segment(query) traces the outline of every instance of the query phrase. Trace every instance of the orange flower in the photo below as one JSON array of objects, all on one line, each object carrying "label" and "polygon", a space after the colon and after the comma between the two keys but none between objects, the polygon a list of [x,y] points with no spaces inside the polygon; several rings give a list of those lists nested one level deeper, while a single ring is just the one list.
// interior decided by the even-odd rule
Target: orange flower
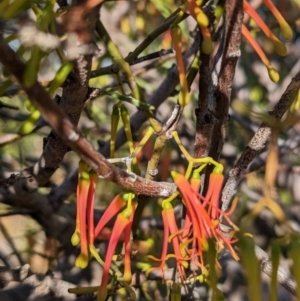
[{"label": "orange flower", "polygon": [[126,283],[130,284],[132,280],[131,265],[131,232],[133,221],[135,211],[137,206],[137,202],[131,199],[135,196],[132,193],[129,197],[127,205],[127,210],[130,210],[131,214],[129,218],[128,224],[126,226],[124,232],[124,252],[125,250],[124,259],[124,268],[123,279]]},{"label": "orange flower", "polygon": [[[177,174],[174,178],[174,172],[172,175],[176,184],[181,192],[183,198],[184,204],[187,209],[187,213],[186,220],[189,219],[192,221],[191,235],[192,239],[187,241],[187,246],[190,242],[192,244],[192,248],[190,251],[186,246],[186,251],[190,254],[192,261],[196,264],[202,269],[204,269],[203,253],[203,249],[205,249],[206,245],[207,238],[215,236],[215,230],[214,225],[205,209],[202,204],[204,198],[200,195],[191,187],[190,183],[186,180],[184,176]],[[197,257],[198,255],[201,261],[197,261]],[[183,242],[186,237],[182,237]]]},{"label": "orange flower", "polygon": [[[231,238],[224,234],[220,229],[218,221],[220,214],[224,214],[228,219],[228,214],[222,212],[219,208],[219,200],[224,178],[217,167],[213,172],[210,176],[208,190],[205,198],[198,193],[185,178],[184,176],[173,172],[172,173],[174,180],[179,189],[183,199],[184,204],[187,210],[185,223],[181,237],[182,244],[184,247],[191,260],[203,270],[205,270],[203,252],[207,247],[207,240],[211,238],[215,240],[217,249],[222,249],[225,245],[234,257],[234,258],[238,258],[232,247]],[[192,249],[188,249],[190,245]],[[191,237],[190,240],[186,238]]]},{"label": "orange flower", "polygon": [[133,219],[134,214],[131,214],[129,221],[125,228],[124,233],[124,248],[125,252],[124,259],[124,272],[123,277],[124,281],[130,284],[132,279],[131,266],[131,246],[130,242],[131,238],[131,230]]},{"label": "orange flower", "polygon": [[98,301],[102,301],[106,300],[107,294],[107,287],[109,276],[109,271],[112,260],[117,244],[122,233],[126,228],[130,222],[132,211],[131,209],[126,208],[125,210],[118,214],[117,218],[114,225],[110,240],[108,246],[103,271],[101,284],[98,291],[98,296],[97,294]]},{"label": "orange flower", "polygon": [[[164,274],[165,262],[171,257],[175,257],[177,261],[177,267],[182,279],[185,278],[184,269],[186,266],[184,255],[180,247],[178,235],[180,232],[177,226],[173,207],[170,202],[163,203],[163,204],[162,216],[164,227],[164,238],[163,243],[162,254],[160,259],[158,259],[153,256],[147,256],[151,259],[155,261],[162,261],[160,266],[149,269],[148,272],[149,273],[154,270],[161,269]],[[168,244],[172,240],[173,247],[175,254],[171,254],[167,255]]]},{"label": "orange flower", "polygon": [[118,194],[112,201],[107,208],[101,218],[95,229],[94,236],[97,237],[100,233],[103,228],[119,211],[123,208],[126,203],[124,199],[124,195],[120,194]]},{"label": "orange flower", "polygon": [[254,19],[259,26],[265,34],[271,41],[273,44],[276,51],[279,55],[285,56],[286,54],[286,48],[284,44],[277,38],[266,24],[258,14],[251,6],[248,2],[244,0],[244,11],[253,19]]},{"label": "orange flower", "polygon": [[127,201],[127,208],[117,215],[117,218],[114,224],[109,241],[104,265],[101,284],[98,291],[98,300],[101,301],[105,300],[107,296],[107,286],[109,278],[109,271],[112,260],[117,244],[120,240],[123,234],[124,240],[124,248],[125,252],[124,257],[124,268],[123,279],[127,284],[131,283],[131,242],[130,244],[131,236],[131,230],[133,219],[134,214],[136,207],[136,202],[131,199],[135,196],[131,193],[126,194],[120,194],[115,197],[106,210],[97,226],[95,232],[96,237],[109,220],[123,207]]},{"label": "orange flower", "polygon": [[242,33],[248,42],[256,52],[262,61],[262,62],[266,67],[268,70],[269,76],[272,81],[277,82],[279,79],[279,75],[277,71],[272,65],[268,58],[267,58],[265,54],[254,38],[252,36],[249,31],[244,24],[243,26],[242,24]]},{"label": "orange flower", "polygon": [[[80,187],[79,183],[80,179],[80,176],[87,166],[84,161],[80,161],[79,163],[78,176],[78,181],[76,193],[77,194],[76,211],[76,225],[75,230],[71,238],[71,242],[73,246],[77,246],[79,244],[80,240],[80,207],[79,198],[80,192],[79,187]],[[83,165],[84,164],[86,165]]]},{"label": "orange flower", "polygon": [[87,166],[82,160],[79,164],[79,178],[77,190],[77,210],[76,225],[76,229],[71,239],[72,244],[75,245],[79,243],[79,236],[80,234],[81,250],[80,254],[76,260],[75,265],[81,268],[85,268],[87,266],[89,258],[89,253],[87,237],[87,233],[86,220],[87,216],[86,213],[88,194],[89,194],[90,178],[89,174],[86,170]]},{"label": "orange flower", "polygon": [[[277,53],[282,56],[286,55],[286,48],[284,44],[277,38],[266,24],[251,6],[248,2],[244,0],[244,10],[259,26],[266,35],[272,42]],[[261,48],[252,36],[246,26],[242,24],[242,34],[250,45],[251,45],[262,61],[265,66],[267,67],[270,79],[276,83],[279,79],[279,75],[277,71],[272,65]],[[279,24],[282,33],[284,37],[288,40],[292,38],[293,34],[292,30],[280,13],[274,5],[271,0],[263,0],[264,3],[269,9],[277,20]]]},{"label": "orange flower", "polygon": [[85,268],[87,265],[90,258],[90,252],[95,256],[98,261],[100,258],[96,251],[94,247],[94,201],[97,179],[98,181],[98,177],[97,173],[92,170],[88,172],[88,165],[84,162],[80,160],[79,167],[79,177],[77,189],[77,205],[76,228],[74,233],[72,236],[71,241],[74,246],[78,244],[81,240],[81,251],[75,262],[75,265],[81,268]]},{"label": "orange flower", "polygon": [[279,24],[281,31],[285,39],[290,40],[293,36],[293,32],[291,28],[274,5],[271,0],[263,0],[264,3],[272,13],[276,19]]},{"label": "orange flower", "polygon": [[223,174],[213,172],[210,174],[209,185],[208,190],[203,204],[204,208],[208,203],[208,211],[207,211],[211,218],[211,219],[215,220],[218,219],[219,201],[219,199],[222,188],[224,178]]},{"label": "orange flower", "polygon": [[189,237],[191,228],[193,224],[191,219],[190,214],[186,214],[182,233],[182,238],[185,239]]},{"label": "orange flower", "polygon": [[162,214],[164,227],[164,236],[161,259],[158,259],[151,255],[148,255],[149,258],[155,261],[161,261],[161,265],[160,266],[149,269],[148,272],[149,273],[154,270],[159,269],[161,269],[163,273],[163,277],[162,277],[164,280],[164,271],[166,260],[167,253],[168,249],[169,228],[168,224],[167,215],[166,215],[163,210]]},{"label": "orange flower", "polygon": [[87,224],[88,242],[89,246],[93,246],[94,244],[94,206],[96,186],[98,180],[98,176],[96,172],[92,170],[90,173],[90,182],[88,194],[87,205]]},{"label": "orange flower", "polygon": [[82,185],[80,185],[80,181],[82,173],[87,169],[87,165],[84,161],[80,161],[79,163],[78,178],[78,182],[76,194],[77,194],[76,213],[76,226],[73,236],[72,234],[71,242],[73,246],[75,246],[79,244],[80,240],[80,202],[79,202],[81,190],[80,191]]}]

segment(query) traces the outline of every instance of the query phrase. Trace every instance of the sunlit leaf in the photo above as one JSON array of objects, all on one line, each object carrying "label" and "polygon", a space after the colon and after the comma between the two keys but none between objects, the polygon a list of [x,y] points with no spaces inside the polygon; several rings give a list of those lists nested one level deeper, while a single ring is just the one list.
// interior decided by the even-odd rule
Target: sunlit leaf
[{"label": "sunlit leaf", "polygon": [[242,264],[245,270],[248,286],[248,295],[250,301],[262,301],[261,290],[261,279],[259,263],[255,255],[254,243],[252,238],[239,234],[239,240],[238,245],[240,249],[240,255]]},{"label": "sunlit leaf", "polygon": [[19,134],[21,135],[25,135],[30,134],[35,127],[36,123],[40,117],[41,115],[40,111],[36,110],[22,123],[22,124],[19,130]]},{"label": "sunlit leaf", "polygon": [[70,62],[66,62],[66,63],[62,65],[58,71],[56,72],[55,76],[50,85],[48,91],[50,95],[53,95],[58,88],[63,84],[72,70],[73,66]]},{"label": "sunlit leaf", "polygon": [[31,53],[31,56],[26,66],[26,69],[23,76],[23,82],[26,87],[30,87],[36,82],[39,69],[40,62],[42,58],[41,53],[41,52],[38,46],[34,46]]}]

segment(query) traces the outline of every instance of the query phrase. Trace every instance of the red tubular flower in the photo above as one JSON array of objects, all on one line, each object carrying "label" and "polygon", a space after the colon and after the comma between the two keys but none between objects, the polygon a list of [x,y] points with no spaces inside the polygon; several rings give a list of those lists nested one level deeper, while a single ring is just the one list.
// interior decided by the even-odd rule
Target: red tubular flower
[{"label": "red tubular flower", "polygon": [[87,165],[84,161],[80,161],[79,163],[78,178],[78,182],[76,194],[77,194],[76,211],[76,227],[74,232],[71,238],[71,242],[73,246],[77,246],[79,244],[80,240],[80,204],[79,200],[80,192],[80,183],[79,185],[81,175],[87,167]]},{"label": "red tubular flower", "polygon": [[79,226],[80,239],[81,243],[81,252],[75,261],[75,265],[81,268],[85,268],[88,264],[89,256],[87,236],[86,217],[87,217],[86,212],[88,195],[89,191],[90,181],[90,177],[87,171],[83,170],[88,166],[84,164],[86,163],[80,162],[79,173],[80,171],[77,192],[77,217],[76,228],[75,232],[72,237],[72,242],[74,245],[77,241],[78,229]]},{"label": "red tubular flower", "polygon": [[[201,178],[199,172],[195,171],[194,171],[189,181],[190,183],[191,188],[196,192],[199,192],[201,183]],[[186,213],[184,227],[183,229],[182,236],[183,239],[188,237],[190,230],[190,229],[193,225],[193,224],[190,211]],[[191,204],[187,204],[188,207]],[[190,206],[190,210],[192,210],[191,208]],[[196,218],[196,216],[193,217]]]},{"label": "red tubular flower", "polygon": [[[187,181],[183,175],[172,172],[172,174],[174,181],[178,187],[183,198],[183,202],[187,209],[187,223],[190,221],[192,225],[190,228],[191,233],[189,233],[192,238],[188,240],[186,240],[187,229],[184,229],[185,236],[181,236],[182,241],[192,261],[201,268],[206,269],[203,260],[203,252],[207,247],[207,239],[214,238],[218,249],[224,248],[224,244],[233,256],[238,258],[231,245],[231,241],[219,228],[218,217],[223,213],[219,208],[219,200],[224,178],[217,167],[210,176],[208,191],[205,198],[192,188],[191,184]],[[191,243],[192,249],[187,248]],[[198,255],[200,260],[197,259]]]},{"label": "red tubular flower", "polygon": [[[244,0],[244,11],[256,21],[259,26],[266,35],[272,42],[275,48],[276,52],[280,55],[284,56],[286,53],[286,48],[284,44],[274,35],[270,29],[256,12],[246,0]],[[279,79],[279,75],[268,59],[263,51],[252,36],[248,30],[245,25],[242,25],[242,34],[250,45],[251,45],[262,61],[265,66],[267,67],[270,79],[276,83]],[[264,3],[272,13],[277,20],[280,26],[281,31],[283,35],[287,40],[291,39],[293,35],[293,31],[277,9],[274,5],[271,0],[263,0]]]},{"label": "red tubular flower", "polygon": [[[177,268],[180,276],[182,280],[186,278],[185,275],[184,268],[186,264],[183,257],[186,254],[182,254],[181,249],[179,243],[178,235],[179,233],[178,228],[176,222],[175,215],[173,207],[170,203],[167,203],[164,207],[162,215],[163,213],[168,221],[169,231],[169,233],[172,235],[168,237],[168,242],[172,241],[175,257],[177,260]],[[174,255],[170,255],[166,258],[173,256]]]},{"label": "red tubular flower", "polygon": [[125,252],[124,259],[124,270],[123,277],[124,281],[130,284],[132,280],[131,265],[131,232],[133,220],[134,215],[137,204],[136,202],[133,202],[132,207],[132,212],[130,216],[129,221],[125,228],[124,233],[124,248]]},{"label": "red tubular flower", "polygon": [[102,301],[106,300],[107,294],[107,287],[109,276],[109,271],[112,260],[113,255],[121,234],[123,232],[130,221],[130,217],[132,213],[131,209],[126,208],[125,210],[118,214],[117,218],[114,225],[110,240],[109,242],[104,265],[101,284],[99,288],[97,297],[98,301]]},{"label": "red tubular flower", "polygon": [[218,218],[219,202],[220,194],[222,189],[224,177],[223,174],[212,172],[210,175],[208,190],[203,205],[205,207],[207,203],[209,207],[208,210],[208,214],[210,215],[211,219],[215,220]]},{"label": "red tubular flower", "polygon": [[293,36],[293,32],[291,28],[274,5],[271,0],[263,0],[264,3],[272,13],[276,19],[279,24],[281,31],[285,39],[290,40]]},{"label": "red tubular flower", "polygon": [[[180,247],[178,236],[180,232],[177,227],[173,206],[168,202],[163,205],[162,215],[164,227],[164,233],[163,246],[160,260],[152,256],[147,256],[151,259],[155,261],[162,261],[160,266],[149,269],[148,272],[149,273],[154,270],[160,269],[164,273],[165,264],[167,259],[171,257],[176,257],[178,265],[177,263],[178,270],[181,276],[181,278],[185,278],[184,270],[183,267],[186,266],[184,255],[181,250]],[[172,241],[174,251],[174,255],[173,254],[167,255],[168,245],[168,243]]]},{"label": "red tubular flower", "polygon": [[132,279],[131,266],[131,246],[130,242],[131,234],[131,229],[133,220],[133,216],[132,214],[128,223],[125,228],[124,233],[124,248],[125,252],[124,259],[124,272],[123,277],[124,281],[130,284]]},{"label": "red tubular flower", "polygon": [[248,42],[256,52],[268,70],[269,76],[272,81],[277,82],[279,79],[279,75],[275,68],[274,68],[269,60],[261,48],[255,40],[251,35],[249,31],[244,24],[243,26],[242,24],[242,34],[246,39]]},{"label": "red tubular flower", "polygon": [[[216,237],[215,227],[213,222],[210,216],[204,207],[202,203],[202,197],[195,191],[191,187],[183,176],[185,182],[188,186],[189,190],[186,190],[185,202],[187,205],[188,211],[193,218],[193,226],[194,228],[193,233],[193,237],[197,244],[199,252],[201,253],[204,245],[206,245],[206,240],[211,237]],[[199,255],[200,257],[203,255]],[[202,261],[201,264],[202,266]]]},{"label": "red tubular flower", "polygon": [[191,228],[193,224],[191,219],[190,214],[186,214],[182,233],[182,239],[185,239],[189,237]]},{"label": "red tubular flower", "polygon": [[88,194],[87,205],[87,226],[88,238],[88,242],[89,246],[93,246],[94,244],[94,205],[95,197],[96,185],[98,180],[98,176],[96,172],[92,170],[90,173],[90,182]]},{"label": "red tubular flower", "polygon": [[[203,261],[203,244],[208,236],[207,231],[201,218],[208,220],[208,216],[204,209],[201,206],[201,204],[198,200],[198,196],[200,196],[191,186],[184,176],[181,175],[174,172],[172,172],[172,176],[176,184],[180,190],[184,191],[184,195],[183,200],[184,204],[187,208],[186,221],[190,220],[191,222],[192,239],[187,241],[184,245],[193,262],[200,266],[200,268],[204,268]],[[186,241],[186,229],[184,229],[182,236],[182,242]],[[192,246],[192,250],[188,250],[188,246],[191,242]],[[196,259],[198,255],[200,258],[200,263]]]},{"label": "red tubular flower", "polygon": [[124,207],[125,203],[124,197],[122,194],[118,194],[112,201],[107,208],[101,218],[95,229],[94,236],[97,237],[100,233],[104,226]]},{"label": "red tubular flower", "polygon": [[248,2],[244,0],[244,10],[250,17],[256,21],[256,22],[265,34],[272,42],[274,46],[277,53],[282,56],[285,56],[287,51],[286,48],[286,46],[277,38],[266,24],[258,14],[251,6]]},{"label": "red tubular flower", "polygon": [[166,213],[165,215],[163,210],[162,212],[162,215],[164,228],[164,232],[163,237],[164,237],[163,241],[163,245],[160,259],[158,259],[151,255],[147,256],[151,259],[155,261],[161,261],[161,265],[157,267],[152,268],[148,270],[148,273],[152,272],[151,271],[159,269],[162,270],[163,276],[162,278],[164,279],[164,271],[166,260],[167,253],[168,249],[168,240],[170,232],[168,223],[168,219]]},{"label": "red tubular flower", "polygon": [[131,232],[134,215],[137,206],[137,202],[133,200],[134,196],[132,193],[129,197],[127,205],[127,211],[128,209],[131,213],[128,223],[125,228],[124,233],[124,253],[125,251],[124,258],[124,268],[123,279],[126,283],[130,284],[132,280],[131,265]]}]

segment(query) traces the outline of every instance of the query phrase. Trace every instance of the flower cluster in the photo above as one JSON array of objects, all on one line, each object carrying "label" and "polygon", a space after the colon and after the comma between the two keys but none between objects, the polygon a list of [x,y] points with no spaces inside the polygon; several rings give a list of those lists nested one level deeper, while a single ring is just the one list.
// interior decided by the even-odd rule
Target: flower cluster
[{"label": "flower cluster", "polygon": [[131,230],[134,213],[136,208],[136,204],[133,200],[134,195],[131,193],[124,195],[117,195],[115,199],[111,203],[100,220],[96,228],[95,235],[97,236],[101,231],[107,222],[120,211],[120,209],[126,205],[126,208],[118,214],[114,225],[108,245],[103,271],[101,284],[98,291],[98,301],[104,301],[107,296],[107,288],[109,277],[109,272],[113,257],[117,244],[120,239],[122,234],[124,233],[124,270],[123,277],[122,281],[129,284],[131,283],[131,244],[130,246]]},{"label": "flower cluster", "polygon": [[[186,277],[185,273],[190,263],[196,266],[201,270],[202,274],[208,274],[207,265],[205,261],[205,252],[212,246],[208,241],[213,240],[217,254],[225,247],[231,254],[233,258],[239,259],[233,248],[233,233],[238,230],[229,217],[235,208],[235,202],[229,211],[223,212],[219,207],[219,201],[224,179],[222,166],[210,158],[193,159],[183,147],[177,134],[172,133],[173,137],[189,163],[186,176],[173,172],[171,173],[179,192],[162,202],[162,217],[164,228],[164,232],[161,257],[157,259],[149,254],[149,258],[160,263],[159,266],[151,268],[148,272],[159,269],[164,273],[167,261],[171,258],[176,259],[177,269],[183,281]],[[97,174],[88,167],[83,161],[79,163],[79,175],[77,191],[77,207],[76,228],[71,240],[74,246],[80,244],[80,253],[76,261],[76,267],[85,268],[91,258],[95,257],[103,267],[103,273],[101,283],[98,289],[98,301],[103,301],[107,298],[109,277],[112,261],[118,242],[122,240],[124,253],[124,271],[122,277],[117,279],[122,282],[126,288],[131,281],[131,230],[137,203],[133,193],[118,194],[111,202],[95,228],[94,221],[94,200],[97,178]],[[211,35],[208,27],[209,21],[201,9],[201,0],[187,0],[183,6],[183,11],[191,14],[198,22],[203,38],[202,50],[206,53],[211,53],[212,49]],[[258,25],[274,45],[276,52],[280,55],[286,55],[286,47],[273,33],[248,2],[244,0],[243,4],[244,10]],[[184,106],[188,103],[189,95],[185,80],[186,76],[182,63],[180,29],[175,23],[171,29],[172,37],[175,42],[176,58],[179,67],[180,81],[183,93],[180,103]],[[258,54],[268,70],[270,78],[274,81],[279,81],[279,75],[245,25],[242,25],[242,34]],[[109,221],[116,217],[113,228],[110,234],[105,261],[101,259],[94,246],[95,237],[99,236]],[[199,193],[200,189],[199,169],[191,173],[194,163],[203,163],[203,168],[208,164],[214,164],[215,168],[209,177],[207,191],[204,196]],[[263,3],[267,6],[279,23],[283,36],[287,39],[292,38],[292,31],[270,0],[263,0]],[[179,195],[186,210],[184,223],[182,228],[178,228],[172,203]],[[220,215],[230,224],[233,232],[223,232],[220,223]],[[112,128],[117,129],[118,120],[116,117],[112,123]],[[111,156],[115,155],[113,142],[111,148]],[[173,251],[169,252],[170,243]],[[131,146],[130,152],[133,153],[133,146]],[[129,135],[127,140],[132,140]]]},{"label": "flower cluster", "polygon": [[75,263],[77,267],[84,268],[87,266],[94,244],[94,199],[96,187],[98,176],[93,170],[89,171],[86,163],[80,160],[79,167],[79,176],[77,188],[77,207],[76,226],[75,231],[71,239],[72,244],[75,246],[81,243],[81,250],[80,254],[77,258]]},{"label": "flower cluster", "polygon": [[[134,194],[130,193],[118,194],[111,202],[105,211],[95,228],[94,225],[94,201],[96,184],[98,177],[94,171],[90,169],[82,160],[79,164],[79,176],[77,190],[77,205],[76,228],[71,240],[74,247],[80,243],[81,247],[80,253],[75,262],[75,265],[81,268],[85,268],[90,260],[93,256],[103,267],[103,271],[101,284],[98,290],[98,300],[105,300],[107,296],[107,289],[109,277],[109,273],[113,257],[117,244],[122,237],[124,241],[124,271],[122,281],[126,283],[131,283],[131,247],[130,243],[131,233],[131,228],[136,207],[136,203],[134,199]],[[117,215],[109,241],[104,263],[100,257],[94,246],[94,240],[101,232],[110,220]]]},{"label": "flower cluster", "polygon": [[[172,257],[176,258],[177,264],[177,269],[182,279],[185,279],[185,269],[189,261],[199,267],[205,275],[206,269],[203,252],[208,250],[208,239],[214,239],[217,250],[219,253],[225,246],[234,258],[239,259],[232,246],[232,235],[229,233],[223,233],[220,228],[219,219],[221,213],[234,229],[237,230],[236,226],[230,221],[229,216],[234,209],[234,205],[229,212],[222,212],[219,208],[219,200],[223,182],[222,168],[216,167],[210,176],[208,190],[205,197],[198,193],[200,181],[199,177],[199,173],[194,173],[189,182],[184,176],[172,171],[173,178],[180,192],[183,203],[186,209],[186,214],[183,228],[178,230],[173,207],[171,203],[177,194],[162,202],[162,215],[164,227],[164,238],[161,259],[150,256],[149,257],[156,261],[160,261],[161,265],[149,270],[160,269],[163,271],[167,260]],[[173,243],[174,254],[168,254],[168,245],[169,241]]]},{"label": "flower cluster", "polygon": [[[186,215],[183,229],[178,229],[173,207],[171,203],[180,194],[176,193],[162,202],[162,216],[164,227],[164,235],[161,259],[150,256],[153,260],[161,262],[160,266],[152,268],[148,272],[154,269],[160,269],[164,272],[166,261],[170,258],[176,258],[177,267],[182,279],[185,279],[185,272],[189,262],[194,262],[205,274],[206,268],[203,253],[207,248],[209,239],[214,239],[218,252],[225,247],[229,250],[233,257],[237,259],[237,254],[233,251],[231,236],[221,231],[218,221],[221,213],[236,230],[229,219],[230,212],[224,213],[219,208],[219,198],[223,183],[222,166],[218,163],[210,176],[208,189],[205,197],[199,194],[199,171],[194,172],[189,182],[183,175],[173,172],[172,175],[182,197],[183,204],[186,208]],[[124,272],[121,280],[125,285],[131,283],[131,229],[137,201],[132,193],[118,194],[111,202],[105,211],[96,227],[94,225],[93,207],[97,176],[83,161],[79,163],[79,176],[77,192],[77,209],[76,228],[72,238],[73,245],[81,244],[81,251],[76,261],[77,267],[85,268],[90,258],[95,257],[103,267],[103,272],[101,284],[98,289],[98,301],[106,300],[108,290],[107,290],[111,265],[117,244],[121,239],[124,243]],[[94,246],[94,239],[99,236],[101,232],[110,220],[117,215],[109,240],[105,261],[102,261]],[[168,254],[168,248],[170,241],[173,246],[174,254]]]}]

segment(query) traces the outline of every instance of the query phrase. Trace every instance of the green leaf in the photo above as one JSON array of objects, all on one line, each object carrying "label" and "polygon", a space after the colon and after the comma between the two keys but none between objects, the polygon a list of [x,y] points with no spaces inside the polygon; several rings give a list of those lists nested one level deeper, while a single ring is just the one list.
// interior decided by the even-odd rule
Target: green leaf
[{"label": "green leaf", "polygon": [[48,91],[50,95],[53,95],[58,88],[63,84],[72,70],[73,69],[73,65],[69,62],[66,62],[66,63],[62,65],[56,73],[56,74],[49,87],[49,89]]},{"label": "green leaf", "polygon": [[296,290],[297,300],[300,300],[300,259],[299,254],[300,248],[299,235],[293,234],[295,235],[292,235],[288,253],[290,258],[293,260],[292,271],[292,272],[297,284]]},{"label": "green leaf", "polygon": [[40,50],[38,46],[34,46],[31,53],[31,56],[27,64],[26,69],[23,76],[23,82],[25,86],[29,88],[29,87],[33,86],[37,79],[37,77],[39,69],[40,62],[42,58],[42,57],[40,54],[41,51]]},{"label": "green leaf", "polygon": [[45,31],[47,31],[47,29],[51,21],[54,17],[55,16],[53,10],[53,3],[49,2],[45,7],[43,10],[43,13],[39,16],[38,21],[39,26],[40,30]]},{"label": "green leaf", "polygon": [[217,280],[216,266],[215,268],[216,262],[216,249],[214,241],[211,239],[209,239],[208,242],[208,251],[206,252],[206,256],[208,260],[209,266],[208,284],[212,290],[212,296],[211,300],[213,301],[217,301],[218,299],[217,282],[218,278]]},{"label": "green leaf", "polygon": [[22,135],[26,135],[30,134],[33,130],[36,124],[41,115],[40,111],[36,110],[35,110],[22,124],[19,130],[19,134]]},{"label": "green leaf", "polygon": [[248,281],[248,285],[249,301],[262,301],[261,294],[261,277],[259,263],[256,257],[255,252],[255,248],[254,244],[253,239],[240,233],[238,245],[240,250],[241,262],[245,270],[247,279]]},{"label": "green leaf", "polygon": [[181,299],[181,288],[179,283],[177,283],[173,282],[172,287],[170,289],[170,301],[180,301]]}]

